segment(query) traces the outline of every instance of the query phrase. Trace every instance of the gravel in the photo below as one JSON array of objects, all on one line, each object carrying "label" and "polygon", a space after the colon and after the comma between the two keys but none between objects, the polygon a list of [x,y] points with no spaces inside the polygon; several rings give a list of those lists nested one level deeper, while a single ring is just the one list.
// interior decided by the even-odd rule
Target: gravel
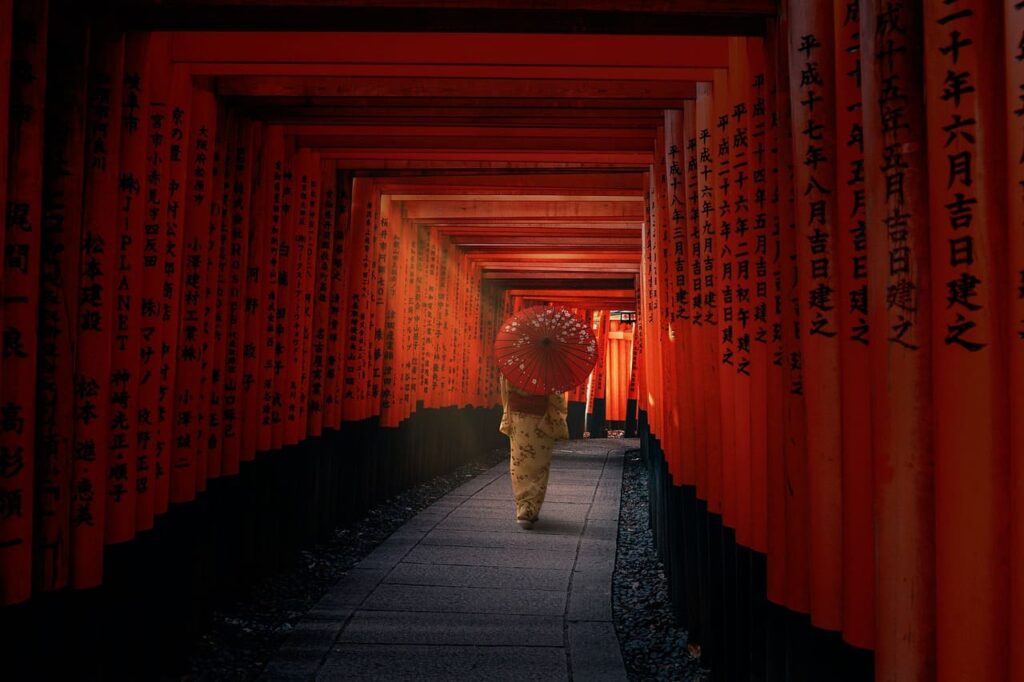
[{"label": "gravel", "polygon": [[693,682],[704,682],[709,679],[709,671],[701,668],[698,659],[689,655],[687,648],[687,631],[677,624],[669,601],[667,581],[653,543],[653,535],[649,527],[647,476],[639,451],[626,451],[624,464],[616,562],[613,578],[613,612],[621,649],[629,680],[663,680]]},{"label": "gravel", "polygon": [[222,606],[215,611],[209,629],[196,644],[190,659],[191,673],[177,679],[189,681],[245,682],[256,678],[285,638],[306,612],[354,565],[413,516],[467,480],[483,473],[508,456],[508,450],[497,449],[482,454],[479,458],[452,471],[411,488],[370,509],[365,518],[335,531],[330,541],[302,552],[297,567],[255,586],[247,599]]}]

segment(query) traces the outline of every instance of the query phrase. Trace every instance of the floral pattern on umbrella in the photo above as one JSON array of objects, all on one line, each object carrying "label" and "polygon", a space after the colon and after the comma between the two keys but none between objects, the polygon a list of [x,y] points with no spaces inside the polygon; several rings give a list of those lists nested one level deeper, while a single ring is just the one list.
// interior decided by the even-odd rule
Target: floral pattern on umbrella
[{"label": "floral pattern on umbrella", "polygon": [[598,358],[596,338],[590,325],[567,309],[561,307],[533,306],[512,316],[503,323],[495,341],[495,355],[500,369],[511,385],[527,393],[540,395],[566,391],[584,382],[594,367]]}]

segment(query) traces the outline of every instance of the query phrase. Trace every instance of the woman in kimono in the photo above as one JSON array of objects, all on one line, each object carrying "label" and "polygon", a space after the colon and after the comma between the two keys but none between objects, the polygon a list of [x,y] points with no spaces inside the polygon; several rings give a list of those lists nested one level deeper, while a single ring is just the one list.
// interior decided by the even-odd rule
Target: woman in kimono
[{"label": "woman in kimono", "polygon": [[510,463],[511,480],[516,509],[517,524],[523,529],[530,530],[537,519],[545,497],[554,442],[569,437],[567,422],[567,398],[565,393],[552,393],[545,395],[533,395],[525,393],[510,385],[505,377],[501,375],[501,394],[504,411],[500,427],[501,432],[509,437],[511,450]]}]

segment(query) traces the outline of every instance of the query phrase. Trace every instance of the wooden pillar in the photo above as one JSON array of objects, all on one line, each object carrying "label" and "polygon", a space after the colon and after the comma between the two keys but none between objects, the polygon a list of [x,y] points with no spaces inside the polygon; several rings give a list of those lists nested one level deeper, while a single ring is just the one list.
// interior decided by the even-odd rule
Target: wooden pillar
[{"label": "wooden pillar", "polygon": [[[674,430],[672,425],[675,380],[666,323],[668,294],[667,263],[669,229],[667,205],[664,128],[659,126],[656,130],[654,162],[650,169],[650,239],[652,251],[650,255],[650,275],[654,282],[653,294],[649,296],[649,315],[652,333],[648,337],[652,345],[651,365],[654,373],[650,373],[652,402],[650,410],[654,416],[652,422],[671,476],[678,478],[676,457],[678,453],[674,441]],[[604,401],[605,396],[608,317],[610,311],[602,310],[598,337],[598,365],[594,373],[592,396]],[[594,422],[600,430],[604,425],[603,418]],[[592,437],[602,435],[590,427]]]},{"label": "wooden pillar", "polygon": [[778,144],[780,239],[782,330],[784,354],[784,394],[783,401],[785,482],[786,500],[786,606],[798,613],[810,613],[810,578],[811,566],[809,532],[809,501],[806,439],[805,372],[803,360],[800,314],[803,302],[799,285],[799,262],[797,256],[798,231],[796,172],[797,159],[794,155],[794,143],[789,64],[789,29],[787,16],[780,18],[778,34],[777,77]]},{"label": "wooden pillar", "polygon": [[[1009,447],[1010,467],[1010,562],[1009,643],[1024,641],[1024,420],[1014,416],[1024,414],[1024,46],[1024,3],[1006,2],[1005,38],[1006,96],[1008,185],[1009,211],[1007,224],[1009,238],[1008,259],[1009,383],[1010,443]],[[1011,645],[1009,667],[1011,682],[1024,681],[1024,647]]]},{"label": "wooden pillar", "polygon": [[117,262],[115,223],[110,217],[116,214],[120,151],[121,107],[114,104],[121,102],[124,56],[124,36],[116,33],[94,32],[90,39],[91,47],[86,124],[86,169],[83,205],[83,230],[81,242],[75,385],[75,438],[73,447],[72,530],[72,587],[79,589],[98,586],[102,579],[106,507],[107,458],[110,427],[111,356],[114,334],[115,271]]},{"label": "wooden pillar", "polygon": [[736,539],[739,544],[748,548],[752,546],[752,502],[753,498],[752,419],[753,348],[755,341],[754,300],[756,293],[756,273],[755,252],[757,248],[756,221],[751,205],[753,181],[752,176],[751,123],[752,113],[749,98],[750,71],[747,38],[731,38],[729,42],[730,62],[726,111],[730,121],[728,145],[730,160],[728,180],[732,191],[731,212],[731,226],[733,247],[731,279],[733,304],[734,365],[730,368],[734,374],[735,473],[736,497]]},{"label": "wooden pillar", "polygon": [[172,77],[169,50],[169,35],[151,37],[145,71],[139,74],[145,100],[140,100],[139,127],[145,141],[144,171],[139,179],[140,191],[134,200],[142,204],[142,229],[136,238],[140,241],[142,256],[136,267],[141,268],[139,300],[139,347],[138,426],[136,463],[136,530],[152,529],[160,479],[165,476],[166,468],[159,459],[168,446],[167,431],[161,423],[161,396],[162,350],[173,327],[165,305],[163,288],[168,237],[166,227],[169,116],[168,99]]},{"label": "wooden pillar", "polygon": [[[698,427],[694,414],[694,371],[692,360],[691,288],[690,283],[692,265],[690,261],[691,245],[690,207],[688,203],[687,144],[687,131],[684,111],[677,109],[665,111],[666,152],[665,159],[668,195],[670,241],[669,258],[666,265],[672,285],[670,332],[670,348],[675,361],[676,389],[672,402],[676,406],[679,436],[676,441],[680,450],[680,482],[685,485],[696,485],[695,431]],[[624,356],[623,362],[628,363],[630,357]],[[691,128],[693,123],[691,106],[690,117]]]},{"label": "wooden pillar", "polygon": [[385,328],[384,370],[382,393],[382,423],[396,428],[407,415],[409,405],[405,379],[408,366],[408,361],[406,340],[411,312],[409,304],[412,299],[414,283],[410,280],[416,253],[415,226],[406,219],[401,208],[397,208],[393,213],[391,241],[392,255],[389,263],[388,284],[389,310]]},{"label": "wooden pillar", "polygon": [[1007,410],[1007,338],[1002,313],[1008,303],[1003,282],[1006,275],[1005,151],[1001,39],[1005,14],[985,0],[954,0],[924,4],[924,53],[931,226],[933,388],[935,417],[936,643],[937,680],[1006,679],[1008,675],[1008,542],[1009,414]]},{"label": "wooden pillar", "polygon": [[225,193],[225,229],[228,234],[227,267],[225,290],[225,339],[222,397],[223,409],[222,413],[223,427],[222,446],[224,450],[222,468],[223,474],[232,475],[240,471],[240,462],[246,459],[243,440],[244,434],[254,422],[244,420],[244,360],[246,344],[248,340],[245,314],[247,275],[249,240],[248,227],[251,220],[252,193],[254,172],[253,156],[257,140],[257,124],[247,120],[239,120],[235,133],[232,176],[233,180]]},{"label": "wooden pillar", "polygon": [[47,70],[46,127],[50,140],[46,145],[43,193],[42,234],[37,410],[38,428],[35,489],[36,493],[37,537],[35,542],[34,589],[45,592],[66,586],[69,580],[72,461],[75,423],[74,396],[75,350],[77,343],[83,196],[85,169],[85,129],[87,97],[89,29],[70,18],[66,21],[51,21],[50,39],[64,48],[57,54],[51,54]]},{"label": "wooden pillar", "polygon": [[864,151],[864,137],[862,107],[859,4],[837,1],[834,5],[836,108],[836,205],[837,217],[835,239],[839,272],[836,304],[839,312],[841,377],[842,484],[843,520],[842,628],[845,640],[858,647],[869,648],[873,645],[875,567],[872,486],[870,374],[863,370],[869,365],[868,270]]},{"label": "wooden pillar", "polygon": [[327,407],[326,370],[329,356],[333,349],[328,350],[328,337],[330,321],[330,300],[336,195],[337,180],[333,162],[322,161],[314,171],[317,175],[320,197],[320,207],[316,228],[316,277],[314,295],[315,308],[311,349],[310,382],[310,397],[308,423],[311,436],[320,436],[324,427],[324,418]]},{"label": "wooden pillar", "polygon": [[276,291],[268,325],[269,373],[269,381],[271,388],[270,415],[270,449],[279,450],[285,443],[285,426],[288,417],[287,384],[290,356],[288,352],[289,340],[287,311],[291,301],[293,285],[292,280],[293,261],[291,213],[293,178],[293,156],[289,140],[282,136],[275,148],[274,166],[275,170],[272,222],[272,250],[273,267],[271,272]]},{"label": "wooden pillar", "polygon": [[282,396],[284,403],[284,416],[283,445],[294,445],[300,441],[306,425],[301,395],[303,360],[304,303],[306,280],[306,264],[308,249],[308,226],[305,215],[308,198],[308,179],[306,173],[309,151],[304,149],[294,152],[287,166],[286,177],[290,172],[291,182],[287,183],[282,209],[285,214],[286,231],[282,246],[287,248],[287,259],[282,258],[282,263],[286,263],[286,276],[280,279],[284,288],[283,306],[278,318],[284,322],[284,350],[280,359],[282,367]]},{"label": "wooden pillar", "polygon": [[27,600],[32,589],[33,509],[33,462],[35,457],[37,333],[42,222],[43,148],[47,54],[48,3],[15,1],[10,106],[9,168],[2,276],[2,353],[3,381],[0,392],[0,501],[0,603],[8,604]]},{"label": "wooden pillar", "polygon": [[868,241],[869,325],[875,332],[870,350],[872,449],[874,460],[875,541],[877,553],[875,635],[876,679],[880,682],[923,682],[934,679],[934,549],[932,455],[931,344],[930,278],[927,191],[928,162],[925,154],[921,19],[918,2],[860,1],[866,208],[867,224],[884,226]]},{"label": "wooden pillar", "polygon": [[[717,156],[712,137],[714,128],[712,89],[711,83],[698,83],[695,117],[696,119],[698,167],[698,188],[700,207],[700,252],[701,270],[699,297],[699,310],[702,342],[701,365],[705,371],[702,381],[705,388],[705,422],[707,430],[705,457],[705,490],[702,497],[707,500],[709,513],[722,514],[722,470],[721,457],[722,437],[719,376],[720,358],[718,347],[719,322],[715,283],[716,277],[715,265],[716,241],[715,231],[716,209],[714,185],[717,177]],[[693,315],[696,323],[698,312],[698,301],[695,295]]]},{"label": "wooden pillar", "polygon": [[328,317],[325,344],[324,389],[324,428],[338,429],[341,422],[341,395],[343,387],[342,371],[344,348],[344,336],[340,333],[344,326],[342,317],[347,267],[345,263],[346,236],[348,232],[351,182],[347,174],[339,172],[333,162],[322,161],[322,184],[324,195],[324,209],[321,214],[321,219],[331,231],[330,280],[328,284]]},{"label": "wooden pillar", "polygon": [[222,475],[227,447],[225,443],[224,399],[226,338],[226,289],[230,235],[227,223],[227,209],[229,188],[234,181],[234,157],[236,140],[237,116],[228,113],[225,104],[218,102],[216,131],[214,137],[214,164],[210,187],[211,197],[207,243],[209,250],[207,261],[207,283],[204,309],[208,336],[203,375],[207,405],[204,438],[207,471],[200,484]]},{"label": "wooden pillar", "polygon": [[118,177],[118,206],[115,218],[117,227],[115,251],[117,255],[114,277],[115,300],[114,331],[111,364],[111,408],[107,480],[106,543],[116,543],[131,540],[135,536],[138,487],[137,471],[139,446],[141,314],[143,278],[141,268],[144,243],[145,199],[143,191],[145,181],[147,139],[149,38],[143,34],[131,34],[126,42],[121,105],[121,123],[119,133],[121,137],[120,170]]},{"label": "wooden pillar", "polygon": [[312,153],[306,171],[308,179],[307,227],[308,234],[307,245],[306,296],[305,300],[304,317],[305,325],[303,333],[304,352],[303,361],[304,373],[302,389],[304,414],[307,423],[303,428],[304,438],[312,435],[308,427],[312,388],[314,341],[316,322],[318,263],[318,247],[317,242],[320,224],[320,213],[322,206],[321,161],[319,154]]},{"label": "wooden pillar", "polygon": [[[642,254],[641,269],[646,287],[642,312],[645,326],[647,347],[644,407],[648,414],[648,423],[651,434],[660,439],[664,438],[662,417],[663,413],[662,372],[660,307],[662,292],[660,275],[661,265],[661,255],[660,250],[663,212],[658,208],[664,203],[658,194],[657,181],[663,172],[659,166],[652,165],[645,175],[647,195],[647,217],[642,234]],[[587,430],[594,436],[592,423],[593,403],[598,388],[603,382],[603,369],[600,364],[604,357],[604,350],[599,326],[594,329],[598,339],[598,365],[592,374],[587,409]],[[658,158],[658,131],[656,131],[656,151],[654,157]],[[604,312],[599,310],[600,324],[603,324]]]},{"label": "wooden pillar", "polygon": [[[357,421],[364,418],[363,403],[365,399],[367,380],[364,364],[369,352],[366,327],[366,318],[369,299],[369,273],[364,272],[371,256],[371,237],[373,226],[373,212],[372,187],[369,180],[356,179],[353,184],[351,220],[351,243],[353,248],[344,259],[348,267],[344,316],[346,322],[342,330],[342,336],[345,340],[342,405],[342,412],[346,421]],[[417,380],[421,382],[426,378],[422,376]]]},{"label": "wooden pillar", "polygon": [[216,119],[216,105],[213,93],[199,88],[193,92],[188,119],[189,127],[187,157],[187,177],[181,201],[184,205],[184,226],[182,230],[183,278],[177,368],[175,379],[175,447],[171,459],[171,477],[170,502],[192,501],[200,482],[205,480],[205,447],[202,441],[206,406],[203,390],[203,358],[207,342],[204,326],[205,291],[206,287],[211,194],[210,181],[212,176]]},{"label": "wooden pillar", "polygon": [[[383,351],[387,301],[386,292],[386,277],[388,260],[391,249],[391,199],[380,192],[379,187],[375,187],[373,194],[373,222],[370,228],[372,241],[371,276],[370,296],[371,310],[370,324],[368,328],[368,355],[367,370],[368,392],[365,405],[366,417],[379,417],[381,413],[381,399],[383,372]],[[432,366],[431,385],[435,399],[440,399],[438,388],[443,384],[441,362],[434,362]],[[443,296],[442,287],[441,282],[435,290],[435,301]],[[441,257],[439,272],[449,267],[449,261]],[[435,317],[435,335],[440,329],[440,320]],[[442,346],[435,349],[439,361],[443,351]],[[435,336],[435,343],[441,346],[441,336]],[[440,315],[441,311],[437,310],[434,315]]]},{"label": "wooden pillar", "polygon": [[[687,101],[683,110],[684,162],[688,206],[686,244],[688,269],[686,273],[688,284],[686,292],[688,297],[686,309],[688,330],[684,333],[686,355],[685,364],[691,368],[689,385],[692,396],[690,416],[690,428],[692,432],[693,483],[696,487],[698,495],[706,499],[707,489],[708,406],[704,397],[705,389],[702,293],[703,268],[702,247],[702,221],[700,187],[700,170],[702,163],[698,146],[697,114],[695,101]],[[634,342],[634,355],[639,342],[635,335]],[[634,360],[634,374],[638,364]]]},{"label": "wooden pillar", "polygon": [[[0,206],[7,206],[7,179],[9,174],[10,102],[11,89],[10,85],[14,23],[13,18],[14,0],[0,0]],[[0,230],[0,248],[4,243],[6,230]],[[3,322],[3,307],[0,305],[0,328]],[[0,282],[2,282],[3,267],[0,265]],[[0,379],[2,379],[2,361],[0,361]],[[4,291],[0,283],[0,294]]]},{"label": "wooden pillar", "polygon": [[729,72],[723,68],[715,72],[712,94],[712,123],[710,143],[716,152],[716,172],[710,179],[713,191],[712,227],[715,237],[715,246],[713,254],[715,271],[715,306],[717,310],[717,357],[720,400],[718,414],[721,438],[720,457],[720,479],[723,523],[734,530],[737,525],[737,509],[739,493],[737,487],[737,434],[735,386],[736,382],[736,349],[735,252],[737,247],[733,211],[737,193],[732,181],[732,159],[730,154],[732,131],[731,113],[729,105]]},{"label": "wooden pillar", "polygon": [[797,223],[796,244],[800,298],[801,351],[805,379],[809,512],[811,616],[813,625],[835,631],[841,628],[842,592],[842,481],[839,366],[838,282],[843,266],[837,256],[835,123],[834,118],[835,82],[833,22],[831,8],[827,3],[793,0],[790,4],[789,50],[791,106]]},{"label": "wooden pillar", "polygon": [[747,202],[749,207],[748,226],[751,231],[748,286],[750,290],[748,322],[750,341],[750,408],[751,548],[763,554],[768,553],[768,456],[771,403],[778,402],[774,397],[769,398],[770,348],[772,341],[772,324],[778,322],[770,290],[771,272],[777,253],[774,242],[775,226],[769,172],[777,167],[770,161],[770,150],[774,143],[774,133],[771,129],[770,89],[767,68],[768,55],[763,40],[746,40],[746,59],[750,67],[745,85],[748,116],[746,135],[749,170]]},{"label": "wooden pillar", "polygon": [[296,443],[298,380],[298,374],[301,366],[300,325],[298,310],[302,278],[300,274],[305,241],[302,230],[306,226],[298,226],[299,201],[298,196],[298,176],[299,158],[292,147],[294,140],[286,138],[281,200],[281,239],[279,247],[279,281],[278,302],[275,329],[275,392],[278,396],[280,421],[274,427],[274,448],[278,449]]},{"label": "wooden pillar", "polygon": [[784,310],[789,309],[789,299],[784,297],[783,276],[788,273],[790,263],[783,259],[782,245],[783,229],[788,234],[791,227],[790,178],[792,170],[788,115],[782,121],[780,97],[788,98],[788,87],[780,87],[779,59],[788,37],[774,22],[769,29],[765,44],[765,102],[767,122],[765,143],[767,170],[766,184],[769,227],[768,317],[770,322],[766,388],[767,450],[766,454],[767,580],[767,598],[776,604],[787,604],[787,569],[789,562],[787,547],[787,502],[785,406],[790,399],[788,377],[789,356],[786,351],[785,337],[790,332],[784,325]]},{"label": "wooden pillar", "polygon": [[257,337],[261,345],[259,351],[260,421],[258,449],[266,452],[274,447],[273,438],[274,424],[280,420],[279,401],[275,391],[275,373],[277,334],[276,326],[279,288],[278,280],[280,255],[279,248],[281,237],[281,199],[284,170],[284,142],[283,131],[280,126],[271,126],[266,129],[266,138],[263,150],[263,176],[264,198],[260,205],[259,217],[265,229],[258,232],[254,225],[254,238],[263,240],[261,272],[262,296],[260,303],[262,325]]},{"label": "wooden pillar", "polygon": [[185,229],[189,192],[187,188],[190,142],[191,75],[185,65],[173,65],[170,71],[166,117],[162,124],[166,133],[166,176],[163,181],[165,186],[164,247],[161,257],[160,297],[161,321],[164,327],[159,359],[157,418],[158,443],[154,465],[155,474],[154,513],[166,512],[170,503],[174,463],[173,457],[177,446],[176,434],[178,405],[176,388],[180,345],[183,341],[180,334],[180,322],[184,314],[183,299],[185,260]]}]

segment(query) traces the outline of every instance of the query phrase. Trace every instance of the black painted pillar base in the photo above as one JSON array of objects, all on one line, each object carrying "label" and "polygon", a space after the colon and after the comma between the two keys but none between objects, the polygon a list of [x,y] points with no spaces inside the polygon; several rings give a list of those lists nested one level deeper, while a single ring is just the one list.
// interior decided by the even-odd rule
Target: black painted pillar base
[{"label": "black painted pillar base", "polygon": [[492,449],[508,447],[507,438],[498,432],[501,408],[458,408],[426,409],[421,408],[396,428],[381,427],[377,419],[352,422],[281,450],[261,453],[252,462],[242,462],[239,475],[211,480],[193,502],[172,505],[170,510],[156,519],[154,528],[125,543],[106,547],[104,584],[97,589],[39,594],[26,604],[0,608],[0,652],[5,680],[130,680],[176,678],[188,673],[188,655],[218,604],[251,597],[251,590],[263,580],[295,564],[302,549],[330,537],[335,528],[363,517],[370,507],[419,482],[448,471]]},{"label": "black painted pillar base", "polygon": [[637,399],[630,399],[627,401],[625,427],[625,437],[630,438],[637,437],[638,433],[637,406]]},{"label": "black painted pillar base", "polygon": [[586,403],[579,401],[568,401],[568,408],[567,425],[571,439],[581,439],[585,430],[586,408]]},{"label": "black painted pillar base", "polygon": [[735,530],[724,524],[721,515],[709,512],[706,501],[698,499],[693,486],[675,486],[669,476],[666,459],[658,438],[649,431],[646,412],[640,410],[638,419],[641,450],[648,477],[650,525],[669,584],[669,594],[678,623],[688,628],[690,645],[700,645],[702,665],[710,669],[712,681],[772,682],[870,682],[873,678],[873,654],[844,643],[839,633],[814,627],[809,617],[767,601],[767,556],[737,543]]},{"label": "black painted pillar base", "polygon": [[588,415],[587,426],[591,438],[607,438],[607,429],[605,417],[606,413],[606,402],[604,398],[595,398],[593,402],[593,411],[591,415]]}]

